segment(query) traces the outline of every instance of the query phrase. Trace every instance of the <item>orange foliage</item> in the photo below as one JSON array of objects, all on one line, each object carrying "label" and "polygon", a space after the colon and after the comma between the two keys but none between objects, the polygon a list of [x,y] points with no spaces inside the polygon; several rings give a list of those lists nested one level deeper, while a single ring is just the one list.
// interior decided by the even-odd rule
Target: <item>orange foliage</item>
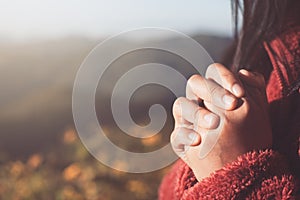
[{"label": "orange foliage", "polygon": [[81,170],[78,164],[74,163],[65,168],[63,172],[63,176],[64,180],[69,181],[71,181],[75,179],[80,175],[81,171]]},{"label": "orange foliage", "polygon": [[31,168],[31,169],[35,169],[39,167],[41,164],[43,160],[42,156],[39,154],[34,154],[30,157],[29,158],[27,162],[27,166]]},{"label": "orange foliage", "polygon": [[126,185],[127,189],[136,194],[136,196],[140,198],[144,198],[148,195],[149,189],[147,185],[143,182],[138,180],[129,180]]},{"label": "orange foliage", "polygon": [[70,144],[74,143],[77,137],[77,135],[74,129],[70,128],[68,128],[64,133],[63,138],[63,142],[66,144]]}]

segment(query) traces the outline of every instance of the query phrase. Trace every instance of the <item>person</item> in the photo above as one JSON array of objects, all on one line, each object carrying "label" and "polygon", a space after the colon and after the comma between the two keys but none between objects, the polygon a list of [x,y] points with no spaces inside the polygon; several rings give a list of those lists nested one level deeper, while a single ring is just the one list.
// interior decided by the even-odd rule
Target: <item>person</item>
[{"label": "person", "polygon": [[294,0],[243,0],[245,1],[234,0],[232,3],[236,26],[238,23],[238,10],[242,9],[243,22],[242,27],[236,37],[232,53],[228,53],[227,66],[215,63],[209,66],[204,77],[200,75],[194,75],[188,80],[186,90],[186,97],[181,97],[176,100],[173,106],[173,114],[175,121],[175,126],[170,138],[173,149],[180,158],[174,165],[168,174],[164,177],[159,190],[159,199],[163,200],[174,199],[300,199],[299,185],[300,173],[300,58],[300,1]]}]

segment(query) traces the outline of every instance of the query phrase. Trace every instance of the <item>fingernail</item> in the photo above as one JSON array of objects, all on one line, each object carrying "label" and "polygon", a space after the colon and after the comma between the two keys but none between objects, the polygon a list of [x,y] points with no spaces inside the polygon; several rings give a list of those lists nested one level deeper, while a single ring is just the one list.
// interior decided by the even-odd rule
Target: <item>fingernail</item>
[{"label": "fingernail", "polygon": [[232,86],[232,90],[235,95],[239,97],[243,95],[243,91],[242,87],[238,84],[237,83]]},{"label": "fingernail", "polygon": [[210,126],[213,124],[216,119],[215,115],[213,114],[206,114],[204,117],[204,119],[209,125]]},{"label": "fingernail", "polygon": [[244,69],[242,69],[238,72],[240,73],[247,76],[248,75],[250,74],[248,70]]},{"label": "fingernail", "polygon": [[197,134],[195,133],[190,133],[188,136],[191,141],[191,144],[196,140],[197,136]]},{"label": "fingernail", "polygon": [[227,107],[231,107],[235,99],[232,97],[228,95],[224,95],[222,101],[223,99],[223,101],[226,106]]}]

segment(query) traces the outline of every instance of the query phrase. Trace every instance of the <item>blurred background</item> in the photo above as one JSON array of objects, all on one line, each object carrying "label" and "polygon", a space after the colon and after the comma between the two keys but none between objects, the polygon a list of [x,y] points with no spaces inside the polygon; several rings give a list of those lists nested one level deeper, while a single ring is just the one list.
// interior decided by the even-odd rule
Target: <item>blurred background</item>
[{"label": "blurred background", "polygon": [[[225,51],[232,41],[232,33],[230,1],[204,0],[181,1],[137,0],[92,0],[88,1],[72,0],[28,0],[24,1],[10,0],[0,0],[0,199],[7,200],[85,199],[89,200],[112,199],[157,199],[157,189],[164,174],[168,171],[169,167],[154,172],[142,174],[133,174],[116,171],[105,166],[91,156],[80,141],[75,129],[72,114],[72,88],[76,73],[85,57],[99,43],[110,36],[131,29],[145,27],[157,27],[170,28],[184,33],[194,38],[207,50],[214,60],[220,62]],[[131,112],[133,118],[139,125],[149,121],[147,113],[150,105],[157,103],[164,105],[168,114],[168,119],[162,131],[153,137],[145,139],[134,139],[125,135],[114,123],[108,105],[109,95],[97,90],[96,101],[97,115],[102,117],[101,123],[105,128],[105,134],[117,145],[128,150],[138,152],[148,152],[166,145],[173,126],[173,120],[171,116],[171,106],[176,97],[164,88],[156,86],[151,88],[144,87],[134,96]],[[166,53],[158,52],[144,52],[140,54],[132,54],[117,63],[107,75],[107,82],[99,83],[99,90],[108,91],[115,82],[109,82],[110,76],[118,77],[125,68],[149,61],[163,63],[176,68],[188,65],[186,62]],[[195,72],[187,66],[184,76],[188,77]],[[172,42],[175,38],[158,38],[163,42]]]}]

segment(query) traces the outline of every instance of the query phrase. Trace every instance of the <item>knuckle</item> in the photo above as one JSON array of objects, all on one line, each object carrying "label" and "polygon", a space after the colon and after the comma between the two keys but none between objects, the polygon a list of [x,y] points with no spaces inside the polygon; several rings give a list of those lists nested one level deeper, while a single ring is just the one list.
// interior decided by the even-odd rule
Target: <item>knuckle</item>
[{"label": "knuckle", "polygon": [[200,113],[200,108],[199,108],[195,110],[193,115],[193,119],[195,119],[195,120],[199,117]]},{"label": "knuckle", "polygon": [[173,131],[170,136],[170,140],[171,144],[173,144],[175,135],[175,131]]},{"label": "knuckle", "polygon": [[207,70],[206,74],[206,78],[209,78],[214,80],[218,82],[222,85],[223,85],[222,82],[226,84],[232,84],[232,82],[236,82],[236,81],[232,73],[228,70],[222,65],[218,63],[213,63],[215,64],[210,65]]},{"label": "knuckle", "polygon": [[214,86],[209,89],[210,93],[210,102],[213,102],[213,99],[217,97],[215,96],[217,96],[219,91],[217,86]]},{"label": "knuckle", "polygon": [[176,129],[174,129],[170,136],[170,142],[173,143],[174,143],[175,139],[176,140],[178,133],[177,127]]},{"label": "knuckle", "polygon": [[234,77],[231,73],[223,73],[222,76],[223,80],[231,83],[236,82],[235,78]]},{"label": "knuckle", "polygon": [[194,121],[194,125],[196,128],[199,124],[198,121],[199,123],[200,115],[200,110],[198,107],[197,111],[196,109],[193,116]]},{"label": "knuckle", "polygon": [[195,81],[201,79],[201,76],[197,74],[192,75],[190,78],[189,78],[187,82],[187,86],[192,86]]},{"label": "knuckle", "polygon": [[170,138],[171,143],[175,144],[173,143],[179,143],[175,141],[178,141],[180,137],[180,133],[182,132],[180,126],[179,128],[175,128],[171,134],[170,137]]},{"label": "knuckle", "polygon": [[173,105],[173,114],[180,114],[182,109],[181,106],[182,108],[182,103],[183,103],[185,99],[184,97],[180,97],[176,99]]},{"label": "knuckle", "polygon": [[219,63],[212,63],[214,64],[210,64],[207,68],[205,76],[207,78],[213,78],[215,76],[219,69],[218,64]]},{"label": "knuckle", "polygon": [[213,63],[211,64],[207,67],[207,71],[210,71],[218,69],[217,68],[217,63]]},{"label": "knuckle", "polygon": [[203,109],[199,108],[197,109],[196,109],[193,116],[194,122],[194,126],[198,126],[201,119],[200,119],[202,114],[202,110]]},{"label": "knuckle", "polygon": [[211,76],[212,75],[214,70],[215,70],[215,68],[213,64],[210,64],[207,68],[205,75],[207,78]]},{"label": "knuckle", "polygon": [[185,99],[185,97],[178,97],[174,102],[174,106],[180,106],[183,102]]},{"label": "knuckle", "polygon": [[221,70],[224,66],[222,64],[218,63],[213,63],[208,66],[207,71],[217,71]]}]

